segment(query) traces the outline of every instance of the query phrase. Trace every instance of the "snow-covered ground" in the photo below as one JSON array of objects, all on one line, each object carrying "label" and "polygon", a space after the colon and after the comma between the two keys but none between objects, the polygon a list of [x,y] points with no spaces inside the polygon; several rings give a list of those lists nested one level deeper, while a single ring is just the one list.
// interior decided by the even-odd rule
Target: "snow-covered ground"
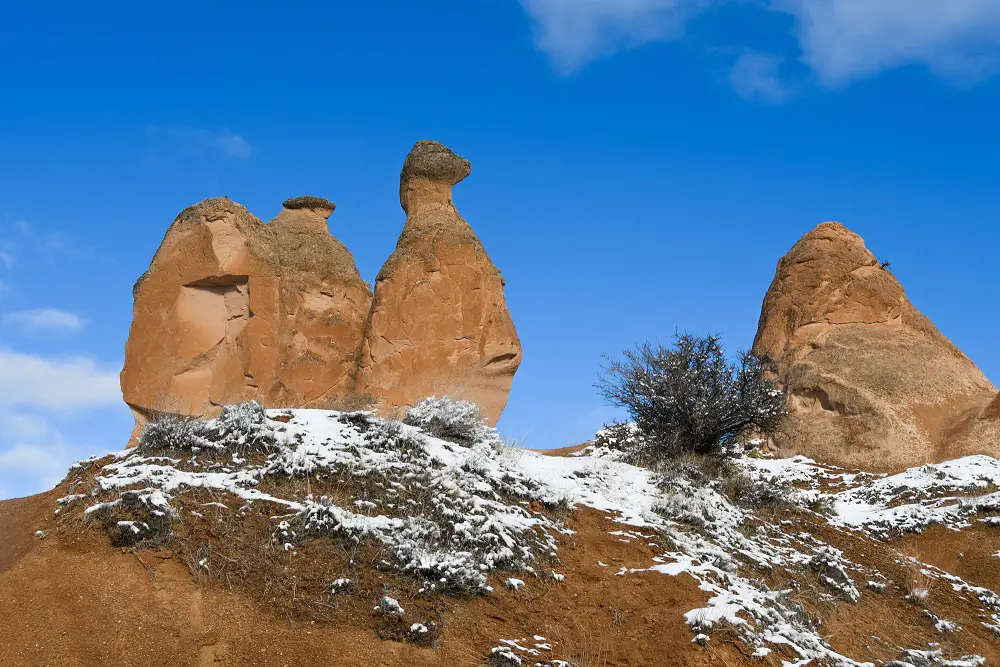
[{"label": "snow-covered ground", "polygon": [[[813,573],[833,597],[853,602],[884,585],[884,577],[870,566],[848,560],[840,550],[807,532],[795,532],[784,521],[754,522],[754,510],[736,505],[715,487],[680,475],[668,480],[621,461],[612,449],[591,449],[578,456],[552,457],[506,446],[494,430],[477,424],[450,440],[433,436],[452,415],[448,404],[428,404],[407,425],[363,414],[313,410],[235,411],[201,429],[185,443],[164,450],[146,446],[122,452],[100,470],[93,490],[74,488],[59,507],[86,502],[88,515],[113,514],[122,507],[143,510],[148,518],[119,521],[119,529],[141,537],[180,511],[175,500],[191,489],[209,489],[238,497],[244,504],[271,503],[276,507],[276,537],[290,551],[306,536],[326,534],[381,542],[392,559],[387,565],[420,578],[425,589],[490,593],[495,585],[532,586],[533,577],[556,576],[559,533],[570,532],[549,513],[530,510],[532,501],[549,507],[584,506],[611,513],[624,540],[636,529],[656,531],[668,546],[645,567],[616,572],[623,577],[641,571],[693,576],[708,596],[707,604],[685,614],[695,641],[710,642],[712,626],[728,623],[758,657],[779,648],[797,657],[786,665],[803,665],[816,660],[838,665],[866,664],[834,651],[791,599],[791,590],[771,590],[752,573],[776,568]],[[740,459],[737,464],[750,481],[777,486],[792,485],[786,500],[804,513],[824,507],[822,517],[830,526],[880,536],[942,524],[959,530],[1000,511],[1000,460],[975,456],[886,476],[854,473],[816,464],[808,459]],[[319,482],[334,473],[365,481],[349,500],[321,496],[283,497],[259,489],[266,480],[304,476]],[[982,601],[984,625],[1000,629],[1000,597],[929,567],[925,574],[974,593]],[[496,652],[516,656],[517,642],[500,645]],[[979,664],[973,655],[954,665]],[[330,583],[336,591],[347,579]]]}]

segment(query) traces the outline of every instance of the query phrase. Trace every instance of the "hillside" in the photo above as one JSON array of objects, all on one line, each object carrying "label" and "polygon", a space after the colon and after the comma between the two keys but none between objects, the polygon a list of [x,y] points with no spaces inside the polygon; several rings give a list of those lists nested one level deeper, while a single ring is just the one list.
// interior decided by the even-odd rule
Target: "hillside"
[{"label": "hillside", "polygon": [[405,424],[364,413],[315,410],[262,410],[252,403],[226,408],[215,421],[167,420],[137,448],[77,465],[53,492],[0,504],[0,633],[2,665],[673,665],[896,664],[965,666],[1000,661],[1000,657],[1000,460],[975,455],[890,476],[838,469],[805,459],[742,458],[725,467],[692,458],[655,473],[619,461],[624,428],[604,432],[587,448],[559,458],[510,447],[459,403],[432,400],[409,412]]}]

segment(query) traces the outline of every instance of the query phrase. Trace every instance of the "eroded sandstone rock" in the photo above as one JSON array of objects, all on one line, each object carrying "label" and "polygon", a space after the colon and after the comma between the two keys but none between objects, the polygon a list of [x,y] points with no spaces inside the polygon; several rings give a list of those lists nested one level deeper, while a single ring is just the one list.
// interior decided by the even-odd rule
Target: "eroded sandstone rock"
[{"label": "eroded sandstone rock", "polygon": [[378,274],[372,307],[359,360],[355,392],[372,395],[381,409],[405,408],[426,397],[443,394],[476,402],[489,422],[495,423],[505,406],[513,377],[522,357],[520,343],[505,302],[503,279],[471,227],[458,213],[452,201],[452,187],[471,173],[470,163],[435,141],[419,141],[405,160],[400,179],[400,202],[408,217],[395,250]]},{"label": "eroded sandstone rock", "polygon": [[983,411],[981,415],[981,419],[988,420],[1000,420],[1000,393],[995,398]]},{"label": "eroded sandstone rock", "polygon": [[777,364],[780,380],[789,394],[790,417],[776,444],[784,453],[800,453],[834,464],[871,470],[894,470],[971,453],[1000,454],[1000,441],[959,446],[954,435],[969,418],[978,416],[997,393],[981,372],[908,301],[898,280],[869,253],[861,238],[838,223],[823,223],[803,237],[778,263],[776,274],[765,298],[753,350],[770,356]]},{"label": "eroded sandstone rock", "polygon": [[326,222],[335,205],[319,198],[301,198],[285,201],[285,210],[268,225],[228,198],[211,198],[184,210],[170,227],[149,268],[134,287],[134,317],[127,344],[121,381],[124,397],[137,417],[137,427],[160,412],[204,417],[215,413],[222,404],[256,399],[271,407],[289,406],[316,407],[348,388],[371,299],[369,287],[362,281],[348,250],[329,234]]},{"label": "eroded sandstone rock", "polygon": [[356,357],[372,301],[370,286],[362,280],[349,249],[328,232],[327,219],[335,207],[331,202],[313,197],[301,197],[284,201],[284,210],[267,225],[273,234],[280,275],[280,292],[278,300],[281,322],[279,328],[279,371],[265,405],[283,405],[298,407],[327,407],[331,400],[349,393],[357,361]]}]

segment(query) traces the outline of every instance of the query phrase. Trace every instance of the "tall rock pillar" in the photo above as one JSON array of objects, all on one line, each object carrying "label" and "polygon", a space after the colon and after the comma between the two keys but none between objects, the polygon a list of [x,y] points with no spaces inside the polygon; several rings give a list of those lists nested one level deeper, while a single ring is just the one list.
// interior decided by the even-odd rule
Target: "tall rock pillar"
[{"label": "tall rock pillar", "polygon": [[435,141],[419,141],[406,158],[400,178],[400,201],[407,218],[395,250],[377,275],[373,304],[359,358],[355,392],[372,396],[380,409],[405,408],[430,395],[447,395],[475,402],[491,424],[498,420],[506,404],[513,377],[522,358],[520,342],[505,302],[503,279],[469,224],[458,213],[452,201],[452,188],[470,174],[471,163]]}]

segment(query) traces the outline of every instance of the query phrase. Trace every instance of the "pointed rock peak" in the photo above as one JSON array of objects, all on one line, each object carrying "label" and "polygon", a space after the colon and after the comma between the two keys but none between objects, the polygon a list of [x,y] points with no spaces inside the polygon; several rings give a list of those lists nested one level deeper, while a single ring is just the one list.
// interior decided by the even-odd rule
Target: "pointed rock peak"
[{"label": "pointed rock peak", "polygon": [[868,470],[899,470],[938,458],[951,446],[947,439],[957,423],[973,414],[985,415],[982,407],[994,399],[996,392],[979,370],[912,305],[886,263],[878,262],[858,235],[838,223],[826,222],[805,234],[779,262],[773,281],[765,297],[753,349],[757,354],[766,354],[776,362],[779,380],[789,395],[789,422],[776,440],[780,450],[847,467],[862,467]]},{"label": "pointed rock peak", "polygon": [[[812,263],[822,264],[835,273],[849,273],[863,267],[877,267],[878,263],[875,257],[867,248],[862,237],[838,222],[823,222],[803,236],[782,259],[782,263],[791,263],[795,264]],[[891,274],[886,275],[891,278]]]},{"label": "pointed rock peak", "polygon": [[434,203],[451,203],[451,188],[471,173],[471,163],[438,142],[425,140],[417,142],[405,159],[400,178],[400,201],[404,210],[408,212],[411,205],[423,202]]},{"label": "pointed rock peak", "polygon": [[283,202],[283,207],[287,210],[301,210],[305,209],[314,211],[328,217],[335,210],[336,206],[333,202],[323,198],[312,196],[301,196],[288,199]]},{"label": "pointed rock peak", "polygon": [[799,329],[850,324],[894,326],[902,323],[901,317],[908,324],[922,330],[933,329],[932,325],[909,305],[902,287],[886,266],[881,265],[866,247],[862,238],[839,223],[824,222],[803,236],[778,263],[776,274],[765,298],[754,348],[776,358],[800,342],[795,335]]},{"label": "pointed rock peak", "polygon": [[800,242],[812,239],[822,239],[835,240],[842,239],[857,243],[864,245],[862,238],[842,224],[836,221],[827,221],[819,224],[812,230],[802,237]]}]

